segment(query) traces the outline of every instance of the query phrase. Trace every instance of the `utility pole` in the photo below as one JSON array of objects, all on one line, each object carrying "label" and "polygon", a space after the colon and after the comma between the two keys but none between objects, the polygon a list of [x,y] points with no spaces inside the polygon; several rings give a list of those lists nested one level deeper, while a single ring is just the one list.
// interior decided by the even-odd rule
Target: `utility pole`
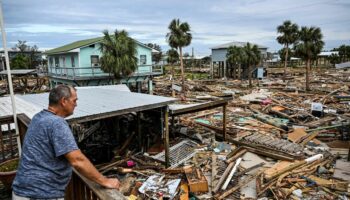
[{"label": "utility pole", "polygon": [[6,33],[4,27],[3,13],[2,4],[2,0],[0,0],[0,25],[2,37],[3,46],[5,55],[6,69],[7,70],[8,82],[10,93],[11,101],[12,105],[13,115],[15,126],[15,133],[16,133],[18,149],[19,157],[21,156],[21,145],[18,128],[17,117],[16,110],[16,106],[13,89],[11,72],[8,54],[6,38]]}]

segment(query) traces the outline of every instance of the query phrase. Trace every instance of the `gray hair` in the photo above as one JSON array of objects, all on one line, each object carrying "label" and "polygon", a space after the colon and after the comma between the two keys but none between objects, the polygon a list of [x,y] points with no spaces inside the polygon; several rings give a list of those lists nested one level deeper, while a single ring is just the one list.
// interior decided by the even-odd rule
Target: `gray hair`
[{"label": "gray hair", "polygon": [[75,88],[71,86],[65,85],[62,84],[57,86],[50,91],[49,98],[49,106],[59,105],[58,104],[61,98],[70,98],[72,94],[71,91],[72,90],[76,90]]}]

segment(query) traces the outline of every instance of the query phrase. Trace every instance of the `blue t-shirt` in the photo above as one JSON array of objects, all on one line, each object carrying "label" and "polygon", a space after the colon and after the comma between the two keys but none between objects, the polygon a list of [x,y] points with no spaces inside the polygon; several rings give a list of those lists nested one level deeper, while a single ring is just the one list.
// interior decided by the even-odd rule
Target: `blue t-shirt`
[{"label": "blue t-shirt", "polygon": [[13,189],[14,193],[20,196],[34,198],[64,198],[65,189],[71,177],[72,169],[68,161],[64,156],[65,154],[78,149],[77,145],[67,122],[61,117],[54,114],[47,110],[43,110],[35,115],[32,119],[25,136],[20,163],[13,185]]}]

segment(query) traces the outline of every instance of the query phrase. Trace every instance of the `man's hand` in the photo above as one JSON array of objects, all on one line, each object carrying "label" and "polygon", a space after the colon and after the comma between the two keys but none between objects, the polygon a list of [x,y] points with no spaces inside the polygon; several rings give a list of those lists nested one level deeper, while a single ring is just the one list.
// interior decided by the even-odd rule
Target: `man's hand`
[{"label": "man's hand", "polygon": [[120,183],[118,179],[116,178],[106,178],[106,179],[101,185],[107,188],[114,189],[118,189],[118,191],[120,187]]},{"label": "man's hand", "polygon": [[68,161],[77,171],[90,180],[95,182],[99,184],[104,187],[114,189],[119,189],[120,185],[120,183],[118,179],[114,178],[107,178],[100,173],[86,157],[80,150],[75,150],[66,154],[65,155],[65,156]]}]

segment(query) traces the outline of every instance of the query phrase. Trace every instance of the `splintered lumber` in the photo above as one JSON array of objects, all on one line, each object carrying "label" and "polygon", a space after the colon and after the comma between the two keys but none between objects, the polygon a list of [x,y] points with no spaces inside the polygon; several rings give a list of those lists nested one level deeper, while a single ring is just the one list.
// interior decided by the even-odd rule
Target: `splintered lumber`
[{"label": "splintered lumber", "polygon": [[315,155],[302,161],[298,161],[294,163],[293,163],[286,167],[271,174],[267,177],[264,177],[268,180],[271,180],[278,176],[287,172],[292,171],[292,170],[297,168],[304,164],[313,162],[317,160],[319,160],[323,158],[323,156],[322,154],[319,154]]},{"label": "splintered lumber", "polygon": [[222,195],[218,194],[214,196],[216,200],[217,199],[220,200],[224,199],[228,196],[235,192],[237,190],[251,182],[253,180],[257,178],[261,172],[256,172],[255,174],[241,181],[235,186],[221,194]]},{"label": "splintered lumber", "polygon": [[99,169],[99,170],[102,174],[108,171],[114,167],[119,165],[127,161],[128,159],[129,158],[124,158],[126,159],[119,160],[111,163],[107,165],[100,168]]},{"label": "splintered lumber", "polygon": [[310,141],[316,137],[320,132],[316,131],[312,133],[307,135],[308,136],[303,137],[301,142],[299,143],[304,146],[305,145]]},{"label": "splintered lumber", "polygon": [[314,181],[317,185],[326,187],[330,189],[334,189],[339,191],[346,192],[349,190],[350,190],[350,185],[349,183],[345,181],[341,181],[329,180],[325,179],[312,175],[311,175],[307,177]]},{"label": "splintered lumber", "polygon": [[241,148],[240,151],[236,152],[237,153],[231,156],[233,157],[231,157],[224,162],[229,163],[230,163],[237,159],[237,158],[241,156],[247,152],[247,149]]},{"label": "splintered lumber", "polygon": [[198,168],[194,168],[191,166],[185,166],[184,168],[184,172],[185,172],[189,187],[191,192],[208,192],[208,183],[205,176],[203,175],[202,171]]},{"label": "splintered lumber", "polygon": [[223,174],[220,178],[218,182],[213,190],[213,193],[217,193],[219,190],[221,186],[227,177],[228,175],[231,171],[234,166],[234,164],[235,163],[231,162],[226,169]]},{"label": "splintered lumber", "polygon": [[217,157],[215,153],[213,153],[212,156],[212,164],[211,171],[212,169],[211,180],[211,188],[214,189],[215,185],[214,181],[217,174]]},{"label": "splintered lumber", "polygon": [[297,128],[295,129],[294,130],[294,131],[288,134],[288,140],[293,141],[291,142],[297,143],[299,141],[301,141],[299,140],[308,134],[304,131],[306,130],[302,128]]},{"label": "splintered lumber", "polygon": [[243,158],[238,158],[237,161],[236,161],[234,166],[226,180],[222,187],[222,190],[226,190],[227,187],[232,178],[234,173],[236,172],[239,165],[242,159]]}]

